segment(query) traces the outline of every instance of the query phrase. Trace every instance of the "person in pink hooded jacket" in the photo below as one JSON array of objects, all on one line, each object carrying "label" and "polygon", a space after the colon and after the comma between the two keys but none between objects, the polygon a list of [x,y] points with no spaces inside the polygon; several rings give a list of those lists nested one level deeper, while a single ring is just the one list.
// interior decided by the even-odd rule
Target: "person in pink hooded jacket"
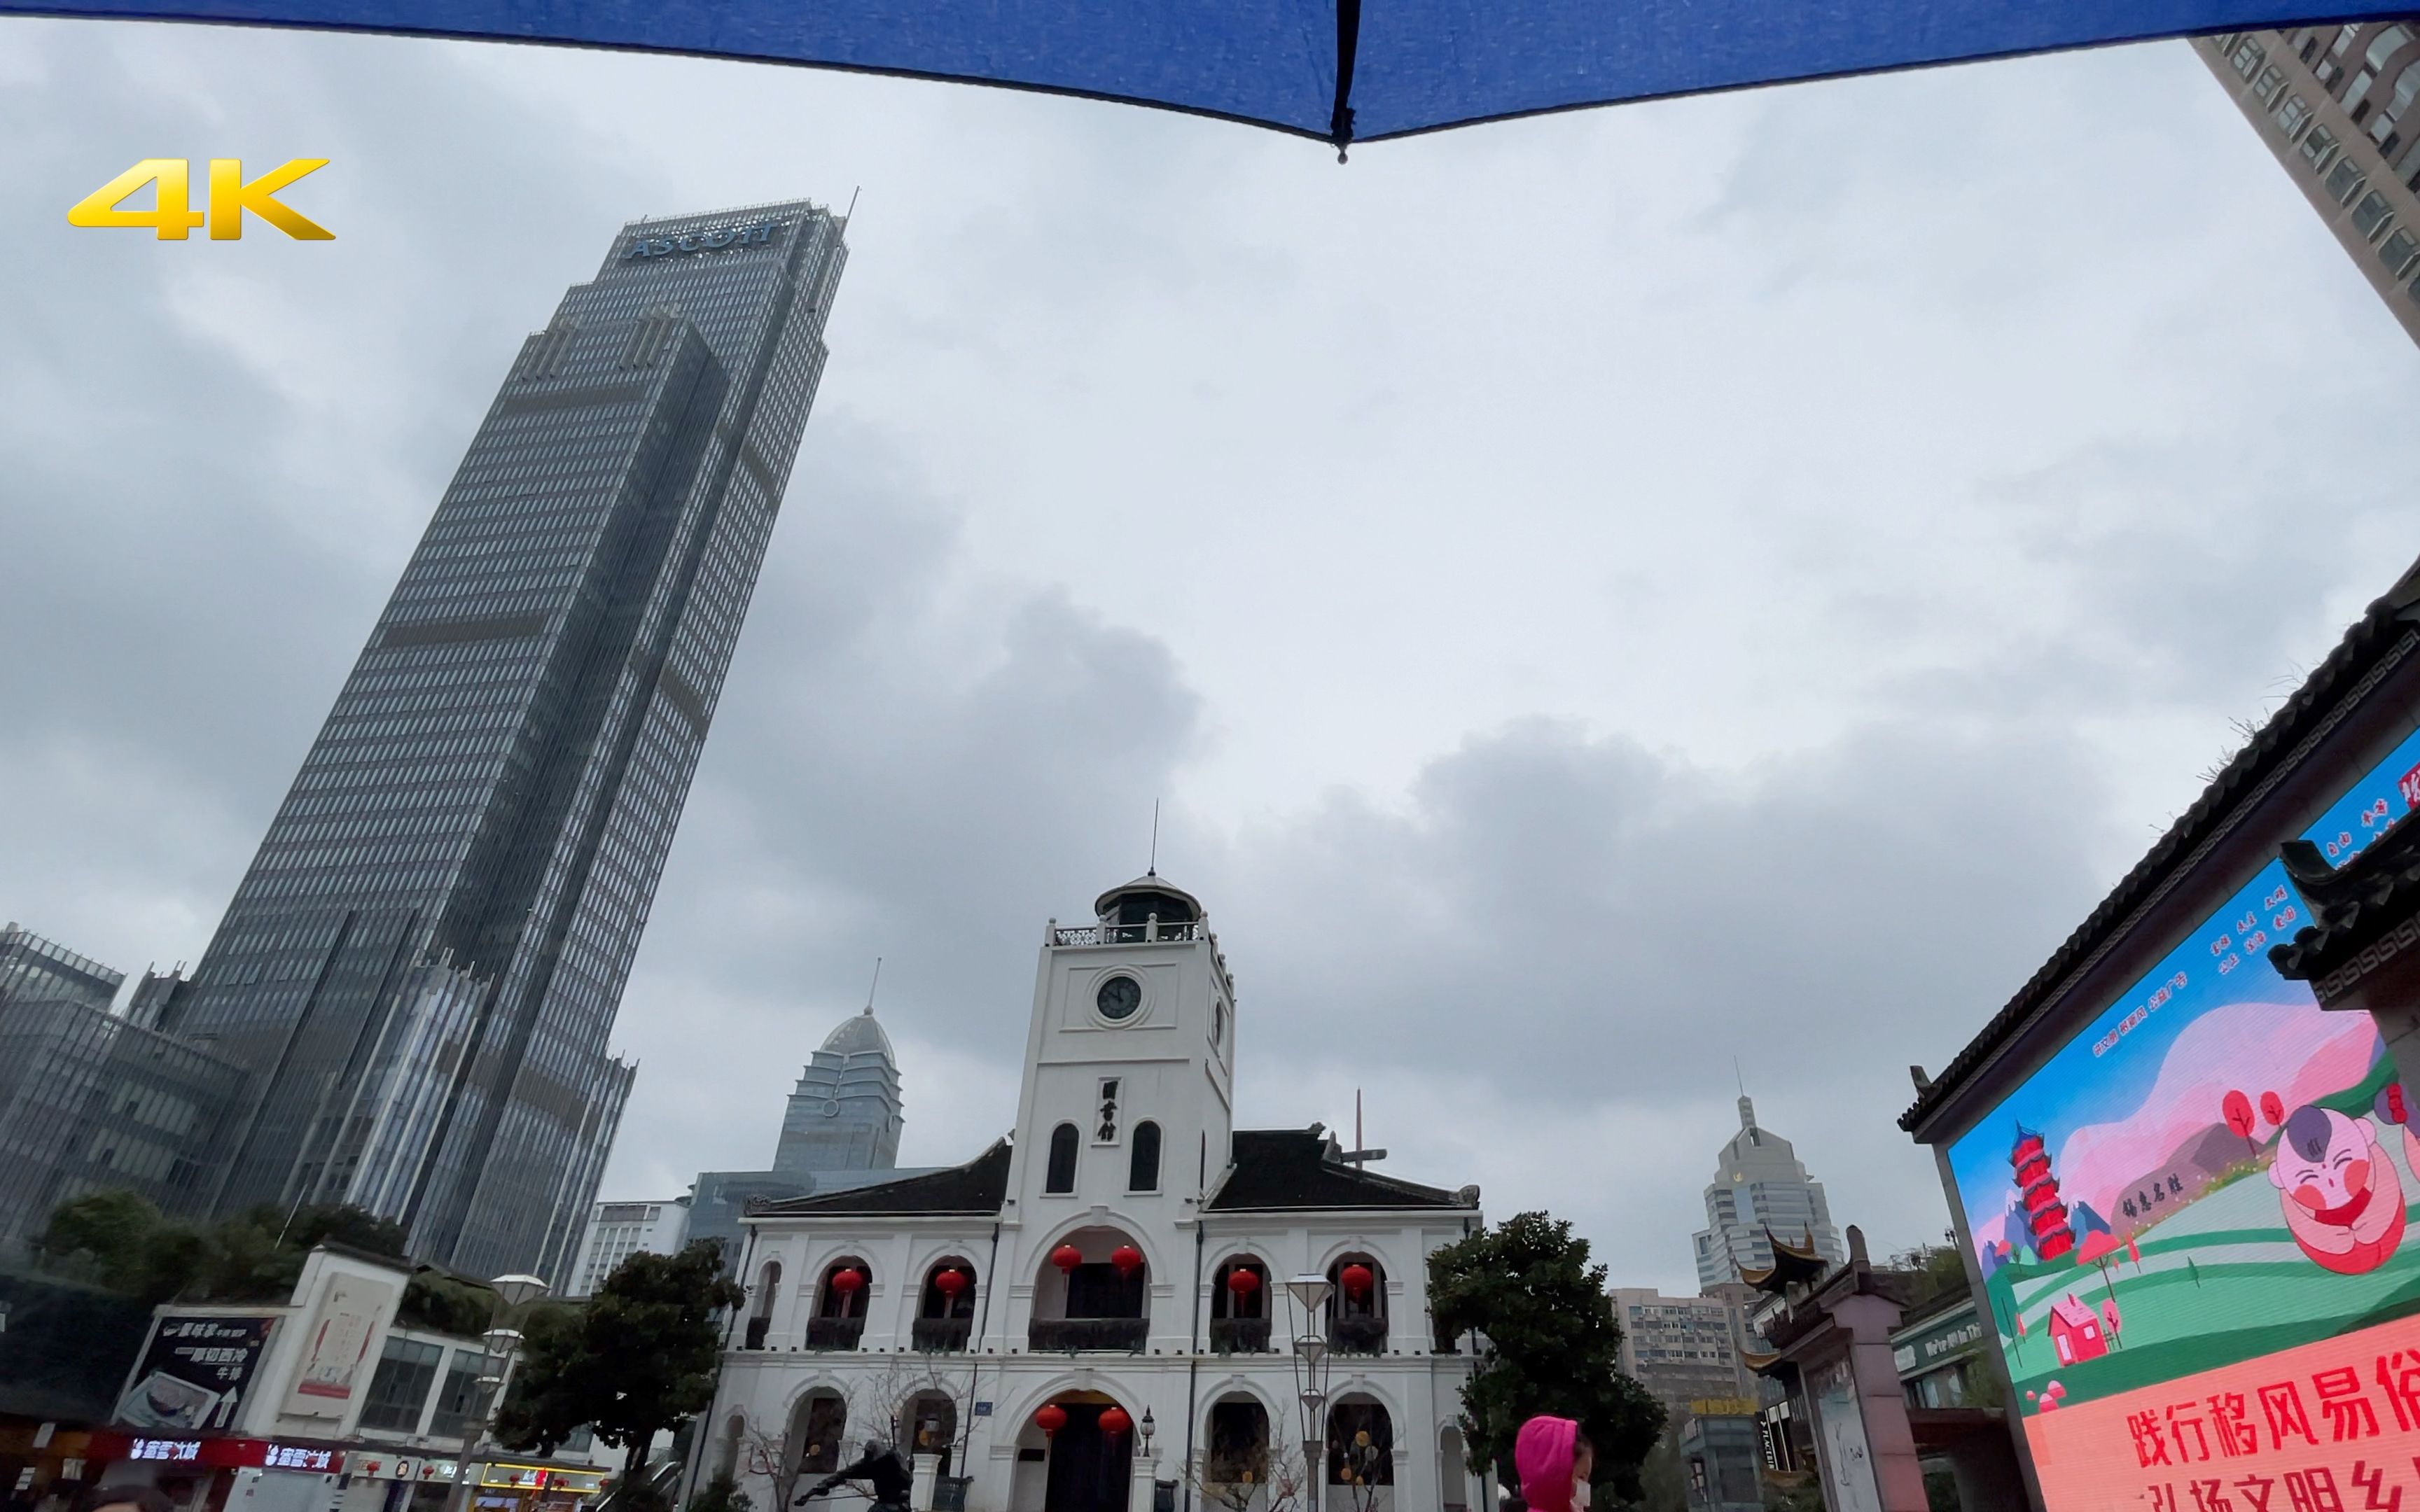
[{"label": "person in pink hooded jacket", "polygon": [[1531,1512],[1585,1512],[1590,1504],[1590,1481],[1593,1461],[1593,1449],[1574,1420],[1543,1415],[1526,1421],[1516,1436],[1514,1461],[1520,1477],[1522,1497]]}]

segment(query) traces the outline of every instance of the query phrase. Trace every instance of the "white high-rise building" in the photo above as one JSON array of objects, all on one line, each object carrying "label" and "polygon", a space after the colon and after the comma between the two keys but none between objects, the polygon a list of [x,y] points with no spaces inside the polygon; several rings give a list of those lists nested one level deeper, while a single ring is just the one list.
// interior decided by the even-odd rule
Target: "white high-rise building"
[{"label": "white high-rise building", "polygon": [[1737,1100],[1742,1129],[1720,1151],[1716,1174],[1703,1193],[1708,1226],[1694,1236],[1695,1255],[1701,1289],[1742,1279],[1742,1270],[1767,1270],[1774,1262],[1768,1234],[1794,1246],[1804,1246],[1811,1240],[1814,1252],[1830,1264],[1844,1261],[1845,1251],[1821,1183],[1812,1180],[1789,1141],[1757,1124],[1751,1099],[1744,1095]]},{"label": "white high-rise building", "polygon": [[566,1295],[575,1299],[593,1295],[607,1276],[633,1253],[675,1254],[685,1246],[688,1236],[690,1197],[685,1196],[663,1201],[596,1203],[573,1272],[572,1288]]}]

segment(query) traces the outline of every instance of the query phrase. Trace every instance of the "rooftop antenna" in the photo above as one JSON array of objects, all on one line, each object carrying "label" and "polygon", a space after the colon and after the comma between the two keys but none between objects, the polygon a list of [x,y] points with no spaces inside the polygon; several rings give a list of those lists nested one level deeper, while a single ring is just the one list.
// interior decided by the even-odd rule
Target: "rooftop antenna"
[{"label": "rooftop antenna", "polygon": [[847,209],[845,213],[843,218],[844,225],[852,223],[854,208],[862,186],[853,186],[851,199]]},{"label": "rooftop antenna", "polygon": [[1155,802],[1150,852],[1150,862],[1146,875],[1156,876],[1156,845],[1160,814],[1160,800],[1156,798]]},{"label": "rooftop antenna", "polygon": [[863,1011],[864,1015],[871,1016],[873,1012],[876,994],[878,985],[882,958],[877,955],[866,1002]]},{"label": "rooftop antenna", "polygon": [[1740,1095],[1745,1097],[1744,1074],[1741,1070],[1741,1063],[1738,1056],[1733,1057],[1735,1075]]}]

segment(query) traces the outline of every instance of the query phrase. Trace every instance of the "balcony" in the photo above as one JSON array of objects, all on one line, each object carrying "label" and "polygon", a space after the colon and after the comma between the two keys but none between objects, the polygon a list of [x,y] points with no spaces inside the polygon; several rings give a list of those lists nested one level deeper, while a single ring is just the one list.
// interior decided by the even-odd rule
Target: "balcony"
[{"label": "balcony", "polygon": [[1117,1352],[1140,1354],[1143,1351],[1148,1335],[1147,1319],[1035,1319],[1030,1325],[1029,1344],[1032,1352]]},{"label": "balcony", "polygon": [[1206,923],[1202,921],[1101,925],[1068,928],[1053,928],[1050,932],[1050,944],[1061,947],[1099,946],[1193,941],[1210,938]]},{"label": "balcony", "polygon": [[864,1318],[816,1318],[809,1321],[805,1347],[811,1350],[852,1350],[858,1349],[864,1327]]},{"label": "balcony", "polygon": [[913,1321],[911,1333],[913,1349],[922,1352],[961,1352],[969,1347],[972,1319],[966,1318],[945,1319],[918,1318]]},{"label": "balcony", "polygon": [[1388,1326],[1385,1318],[1356,1317],[1337,1319],[1332,1322],[1329,1333],[1331,1350],[1338,1353],[1373,1355],[1385,1354],[1388,1341]]},{"label": "balcony", "polygon": [[1221,1354],[1270,1352],[1271,1322],[1266,1319],[1213,1319],[1210,1324],[1210,1341],[1213,1351]]}]

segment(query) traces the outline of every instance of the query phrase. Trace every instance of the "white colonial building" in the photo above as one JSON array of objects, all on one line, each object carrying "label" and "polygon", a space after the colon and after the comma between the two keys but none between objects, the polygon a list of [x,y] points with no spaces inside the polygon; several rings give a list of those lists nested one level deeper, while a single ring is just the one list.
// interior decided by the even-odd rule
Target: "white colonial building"
[{"label": "white colonial building", "polygon": [[[1320,1128],[1240,1132],[1232,1126],[1239,1019],[1226,963],[1195,899],[1150,874],[1101,896],[1095,923],[1045,933],[1015,1132],[961,1167],[752,1207],[739,1271],[749,1290],[690,1471],[691,1486],[730,1470],[760,1512],[778,1512],[783,1481],[802,1491],[874,1437],[915,1455],[919,1508],[962,1497],[966,1512],[1137,1512],[1266,1508],[1272,1477],[1303,1473],[1305,1430],[1326,1433],[1324,1505],[1335,1512],[1456,1512],[1493,1502],[1466,1469],[1456,1422],[1471,1342],[1437,1338],[1426,1306],[1426,1257],[1481,1226],[1478,1189],[1440,1190],[1374,1174]],[[1332,1293],[1312,1312],[1292,1300],[1290,1280],[1323,1278]],[[1302,1408],[1306,1381],[1325,1389],[1315,1413]]]}]

